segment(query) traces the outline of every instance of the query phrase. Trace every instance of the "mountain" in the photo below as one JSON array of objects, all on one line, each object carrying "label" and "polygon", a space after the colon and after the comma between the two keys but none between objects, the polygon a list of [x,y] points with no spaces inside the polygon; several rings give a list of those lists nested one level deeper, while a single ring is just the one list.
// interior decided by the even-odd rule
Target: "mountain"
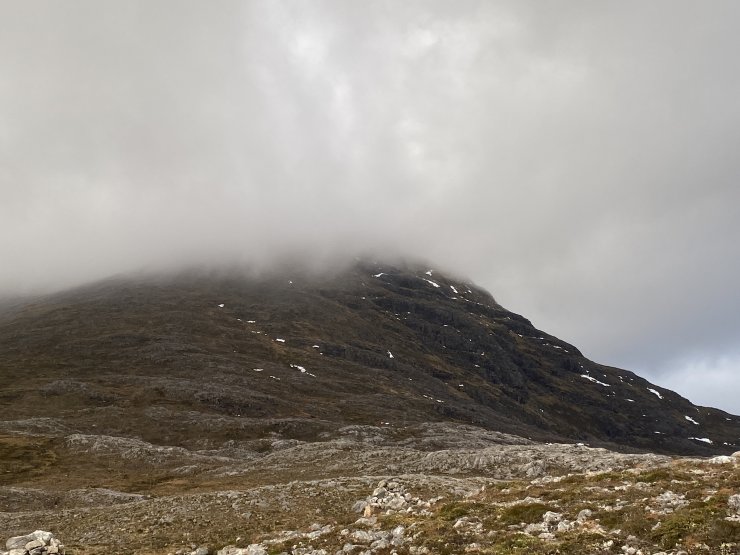
[{"label": "mountain", "polygon": [[170,276],[113,279],[51,296],[5,302],[0,310],[0,537],[9,539],[1,555],[64,552],[76,554],[264,555],[526,553],[537,555],[597,553],[730,553],[740,542],[740,454],[700,459],[677,455],[729,454],[740,436],[740,418],[699,406],[630,372],[593,363],[571,345],[535,328],[528,320],[501,307],[490,294],[465,280],[417,265],[358,262],[329,274],[288,265],[268,273],[193,271]]},{"label": "mountain", "polygon": [[[115,279],[5,308],[0,320],[0,404],[3,414],[17,420],[44,419],[76,432],[138,438],[154,444],[191,448],[214,448],[226,441],[255,440],[274,432],[285,434],[286,419],[290,419],[288,437],[299,440],[313,439],[349,424],[384,426],[401,433],[405,427],[428,422],[457,422],[542,441],[579,442],[621,450],[681,454],[732,453],[740,436],[740,418],[716,409],[695,406],[684,398],[630,372],[589,361],[574,346],[534,327],[527,319],[501,307],[489,293],[467,281],[417,265],[359,262],[329,276],[289,266],[266,274],[192,272],[164,278]],[[235,418],[234,424],[203,433],[203,422],[218,416]]]}]

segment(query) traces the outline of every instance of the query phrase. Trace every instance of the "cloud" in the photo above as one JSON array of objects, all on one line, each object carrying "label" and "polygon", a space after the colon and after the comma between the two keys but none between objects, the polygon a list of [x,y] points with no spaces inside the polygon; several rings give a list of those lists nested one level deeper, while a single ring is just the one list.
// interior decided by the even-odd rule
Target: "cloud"
[{"label": "cloud", "polygon": [[[311,252],[320,258],[353,251],[400,252],[432,260],[468,275],[491,290],[499,301],[604,362],[671,376],[667,362],[700,350],[719,357],[737,347],[739,320],[740,161],[734,151],[740,135],[740,79],[734,59],[740,40],[735,29],[740,7],[733,2],[584,3],[487,2],[272,2],[135,0],[104,5],[93,0],[3,2],[0,13],[0,290],[13,293],[65,286],[139,268],[231,260],[267,261],[286,251]],[[740,380],[728,371],[716,376],[736,388]]]},{"label": "cloud", "polygon": [[728,388],[727,384],[733,384],[737,382],[738,369],[740,369],[740,353],[732,352],[718,356],[706,355],[702,357],[695,357],[671,363],[668,369],[656,378],[657,383],[670,389],[681,392],[694,403],[705,406],[719,406],[734,414],[740,414],[740,400],[737,395],[737,389]]}]

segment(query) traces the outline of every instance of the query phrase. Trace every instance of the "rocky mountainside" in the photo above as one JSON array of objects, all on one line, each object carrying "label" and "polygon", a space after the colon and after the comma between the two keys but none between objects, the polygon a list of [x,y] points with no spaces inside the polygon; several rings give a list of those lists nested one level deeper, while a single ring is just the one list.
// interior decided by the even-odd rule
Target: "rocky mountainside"
[{"label": "rocky mountainside", "polygon": [[4,304],[0,313],[0,538],[23,537],[47,529],[63,542],[67,553],[317,554],[504,553],[650,553],[660,548],[705,553],[740,541],[739,458],[687,459],[675,455],[709,456],[733,453],[740,438],[740,417],[698,406],[627,371],[590,362],[573,346],[533,327],[528,320],[501,307],[488,293],[470,283],[425,267],[359,262],[330,276],[289,267],[255,276],[242,271],[194,272],[159,278],[116,279],[46,297]]},{"label": "rocky mountainside", "polygon": [[438,421],[458,422],[546,441],[566,441],[666,453],[709,454],[734,452],[740,436],[740,418],[715,409],[701,407],[630,372],[601,365],[584,358],[576,347],[535,328],[528,320],[501,307],[491,295],[468,282],[417,266],[395,266],[360,263],[332,277],[308,276],[305,272],[285,270],[253,279],[241,274],[193,274],[158,280],[114,280],[6,309],[0,320],[0,402],[5,416],[18,420],[48,419],[42,424],[80,433],[130,437],[173,447],[216,449],[226,442],[256,442],[276,433],[287,440],[315,439],[348,424],[380,425],[401,436],[408,425]]}]

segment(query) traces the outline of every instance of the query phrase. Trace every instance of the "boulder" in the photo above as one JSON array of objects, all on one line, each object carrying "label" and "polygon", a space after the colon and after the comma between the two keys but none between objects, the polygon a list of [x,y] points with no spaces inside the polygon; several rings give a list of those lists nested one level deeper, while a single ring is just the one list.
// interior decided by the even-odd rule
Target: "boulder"
[{"label": "boulder", "polygon": [[53,536],[51,532],[41,530],[37,530],[29,534],[9,538],[6,542],[7,555],[34,555],[57,554],[63,555],[65,552],[63,544]]}]

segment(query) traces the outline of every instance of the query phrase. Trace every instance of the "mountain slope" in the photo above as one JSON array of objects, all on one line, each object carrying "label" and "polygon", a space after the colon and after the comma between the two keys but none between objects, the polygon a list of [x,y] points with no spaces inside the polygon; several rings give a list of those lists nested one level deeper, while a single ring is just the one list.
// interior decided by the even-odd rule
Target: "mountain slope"
[{"label": "mountain slope", "polygon": [[5,420],[23,421],[32,427],[62,427],[67,431],[139,438],[152,444],[204,449],[220,448],[227,442],[256,441],[278,435],[285,440],[318,440],[351,423],[384,426],[401,438],[408,426],[431,421],[455,421],[544,441],[580,441],[619,449],[691,454],[731,453],[740,439],[740,418],[715,409],[697,407],[675,393],[654,385],[628,371],[603,366],[586,359],[575,347],[537,329],[526,319],[503,308],[486,292],[469,283],[417,266],[362,263],[327,278],[291,268],[253,278],[238,272],[219,274],[194,273],[165,279],[112,280],[8,308],[0,316],[0,404]]}]

